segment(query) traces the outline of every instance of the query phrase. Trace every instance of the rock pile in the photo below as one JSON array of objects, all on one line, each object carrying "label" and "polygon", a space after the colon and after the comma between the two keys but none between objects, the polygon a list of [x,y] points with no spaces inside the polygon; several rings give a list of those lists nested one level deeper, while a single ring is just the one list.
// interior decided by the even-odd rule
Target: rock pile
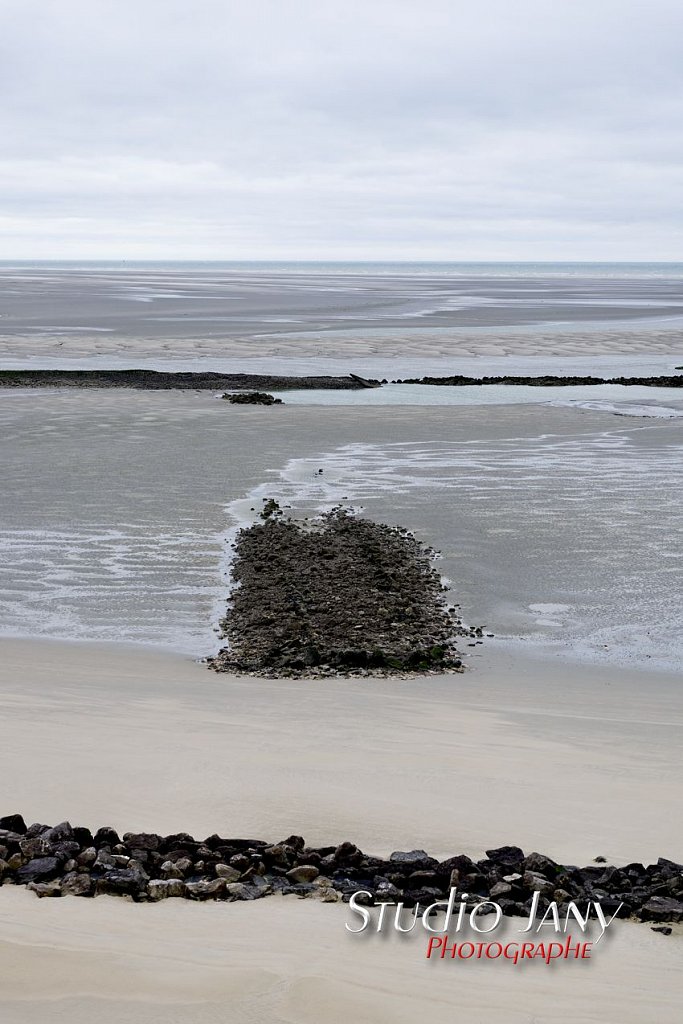
[{"label": "rock pile", "polygon": [[279,676],[361,675],[462,670],[462,661],[454,645],[456,636],[482,636],[482,629],[465,629],[455,611],[445,603],[442,580],[431,564],[433,553],[406,530],[355,517],[339,507],[312,521],[299,522],[284,518],[276,502],[271,499],[264,505],[263,523],[241,530],[236,542],[233,580],[237,584],[221,628],[230,645],[208,661],[215,670]]},{"label": "rock pile", "polygon": [[377,902],[403,902],[407,908],[420,903],[423,907],[447,896],[452,885],[469,894],[468,907],[486,898],[498,903],[506,916],[528,917],[535,894],[540,893],[539,908],[541,915],[553,900],[562,907],[572,900],[580,907],[590,901],[599,901],[605,913],[614,913],[622,902],[621,916],[658,924],[683,921],[683,865],[663,858],[651,865],[632,863],[620,868],[601,863],[582,868],[557,863],[540,853],[526,854],[514,845],[489,850],[478,862],[463,854],[438,861],[422,850],[392,853],[388,858],[370,857],[350,842],[316,848],[308,847],[302,837],[293,835],[277,843],[247,839],[229,839],[214,835],[200,841],[185,833],[163,836],[151,833],[126,833],[122,836],[109,826],[95,832],[63,822],[52,827],[37,823],[27,827],[20,813],[0,818],[0,883],[25,885],[39,897],[117,895],[144,903],[174,897],[196,900],[248,901],[279,892],[331,902],[348,901],[355,892],[369,891]]},{"label": "rock pile", "polygon": [[232,404],[245,404],[266,405],[283,404],[282,399],[277,398],[270,394],[265,392],[253,391],[238,393],[224,394],[220,397],[227,400]]}]

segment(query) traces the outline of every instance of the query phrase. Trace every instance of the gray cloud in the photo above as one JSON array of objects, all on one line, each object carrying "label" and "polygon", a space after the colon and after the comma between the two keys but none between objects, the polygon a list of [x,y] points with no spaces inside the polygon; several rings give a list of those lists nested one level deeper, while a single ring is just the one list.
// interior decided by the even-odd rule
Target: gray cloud
[{"label": "gray cloud", "polygon": [[0,257],[71,257],[577,259],[675,259],[681,257],[683,161],[683,9],[677,1],[653,0],[647,6],[606,0],[487,0],[470,5],[454,0],[276,0],[230,1],[124,0],[6,0],[0,9]]}]

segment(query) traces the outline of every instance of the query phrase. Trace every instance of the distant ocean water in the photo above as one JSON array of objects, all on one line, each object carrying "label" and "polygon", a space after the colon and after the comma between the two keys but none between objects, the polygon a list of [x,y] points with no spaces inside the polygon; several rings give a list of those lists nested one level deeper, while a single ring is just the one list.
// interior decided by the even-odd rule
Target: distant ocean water
[{"label": "distant ocean water", "polygon": [[4,262],[0,263],[0,336],[30,339],[108,335],[110,339],[253,338],[315,333],[327,335],[336,331],[501,329],[545,325],[683,323],[683,263],[580,263],[307,262]]},{"label": "distant ocean water", "polygon": [[650,262],[538,261],[381,261],[275,260],[269,261],[205,260],[0,260],[0,269],[74,270],[137,271],[235,271],[243,273],[355,274],[370,275],[381,274],[388,275],[473,277],[482,276],[523,277],[628,278],[683,278],[683,262],[654,261]]}]

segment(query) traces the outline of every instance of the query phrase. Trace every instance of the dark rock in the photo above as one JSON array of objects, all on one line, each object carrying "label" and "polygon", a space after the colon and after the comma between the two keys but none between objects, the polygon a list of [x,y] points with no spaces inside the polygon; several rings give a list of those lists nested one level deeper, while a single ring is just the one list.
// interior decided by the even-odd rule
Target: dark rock
[{"label": "dark rock", "polygon": [[108,871],[96,881],[96,894],[123,895],[136,895],[140,893],[141,887],[141,879],[138,872],[125,869],[117,869]]},{"label": "dark rock", "polygon": [[[192,836],[186,833],[176,833],[162,838],[159,849],[163,853],[167,853],[174,850],[181,850],[194,852],[198,845]],[[207,839],[207,846],[209,844]]]},{"label": "dark rock", "polygon": [[72,841],[74,837],[73,829],[69,822],[64,822],[47,829],[41,834],[41,838],[47,848],[53,847],[61,843]]},{"label": "dark rock", "polygon": [[524,860],[524,854],[522,850],[515,846],[503,846],[503,847],[492,849],[486,851],[487,857],[496,864],[506,867],[515,867],[521,865]]},{"label": "dark rock", "polygon": [[276,865],[280,867],[288,869],[293,866],[295,861],[297,852],[295,848],[283,843],[279,843],[264,849],[263,854],[266,863]]},{"label": "dark rock", "polygon": [[362,858],[362,854],[356,845],[348,841],[344,841],[335,848],[332,855],[334,863],[338,865],[350,866],[359,864]]},{"label": "dark rock", "polygon": [[641,907],[640,916],[641,920],[646,921],[669,921],[678,922],[683,921],[683,901],[668,897],[658,896],[653,896]]},{"label": "dark rock", "polygon": [[75,827],[73,830],[73,838],[79,845],[81,849],[87,848],[93,846],[93,836],[91,832],[88,828],[80,827]]},{"label": "dark rock", "polygon": [[61,884],[62,894],[83,897],[90,897],[94,895],[94,884],[90,875],[86,873],[71,873],[63,878]]},{"label": "dark rock", "polygon": [[424,850],[414,850],[405,852],[398,851],[391,854],[389,858],[392,865],[407,865],[413,870],[427,870],[437,868],[438,862],[427,854]]},{"label": "dark rock", "polygon": [[454,871],[458,871],[458,876],[461,877],[470,873],[475,870],[475,864],[467,855],[458,855],[439,862],[437,870],[446,877],[450,877]]},{"label": "dark rock", "polygon": [[524,859],[523,863],[526,870],[538,873],[550,878],[554,878],[560,872],[560,867],[551,859],[541,854],[535,852],[530,854]]},{"label": "dark rock", "polygon": [[207,371],[191,372],[158,371],[148,369],[40,370],[10,370],[0,371],[0,385],[4,387],[59,387],[104,388],[134,388],[148,390],[205,390],[236,389],[247,390],[262,387],[273,390],[302,389],[331,389],[352,390],[374,385],[352,375],[344,376],[306,376],[302,377],[249,374],[226,374]]},{"label": "dark rock", "polygon": [[39,836],[43,833],[48,830],[49,826],[41,823],[33,823],[26,829],[25,836],[26,839],[34,838]]},{"label": "dark rock", "polygon": [[659,857],[657,861],[657,868],[666,868],[674,871],[678,873],[683,873],[683,864],[664,858]]},{"label": "dark rock", "polygon": [[555,888],[555,883],[549,880],[544,876],[535,872],[529,871],[525,871],[523,877],[523,884],[524,888],[533,892],[540,892],[546,895],[551,895]]},{"label": "dark rock", "polygon": [[449,386],[496,385],[518,385],[548,387],[597,385],[606,384],[616,384],[630,386],[676,387],[683,387],[683,376],[666,375],[645,377],[618,377],[606,378],[594,376],[557,376],[553,375],[527,376],[510,375],[504,376],[486,376],[478,378],[461,375],[455,375],[441,378],[428,377],[399,380],[393,382],[399,384],[416,384]]},{"label": "dark rock", "polygon": [[32,882],[41,882],[50,880],[56,877],[60,869],[60,863],[58,859],[54,857],[39,857],[31,860],[26,864],[18,869],[17,876],[19,882],[25,884]]},{"label": "dark rock", "polygon": [[281,399],[277,398],[269,393],[255,391],[253,392],[248,392],[228,394],[223,394],[222,398],[227,400],[232,404],[241,404],[264,405],[268,406],[276,404],[283,404]]},{"label": "dark rock", "polygon": [[159,849],[162,841],[162,837],[156,834],[140,833],[125,833],[123,837],[123,842],[129,849],[134,850],[155,851]]},{"label": "dark rock", "polygon": [[409,874],[406,881],[406,886],[412,889],[427,887],[439,887],[439,876],[436,872],[427,870],[417,870]]},{"label": "dark rock", "polygon": [[112,847],[120,843],[120,839],[117,832],[113,829],[108,827],[101,827],[95,834],[93,841],[93,845],[98,849],[104,845]]},{"label": "dark rock", "polygon": [[6,816],[0,817],[0,830],[5,830],[16,833],[25,834],[27,826],[26,825],[23,816],[19,814],[11,814]]},{"label": "dark rock", "polygon": [[192,899],[201,900],[217,899],[223,896],[226,891],[226,882],[221,878],[210,880],[189,881],[185,883],[185,891],[187,896]]},{"label": "dark rock", "polygon": [[49,853],[43,842],[42,838],[40,835],[29,838],[22,839],[19,844],[19,848],[22,855],[25,859],[31,859]]},{"label": "dark rock", "polygon": [[71,859],[80,854],[80,847],[78,843],[74,841],[66,841],[53,844],[46,843],[44,837],[42,840],[47,854],[55,856],[64,861]]},{"label": "dark rock", "polygon": [[225,883],[225,892],[228,897],[234,900],[242,900],[240,901],[252,900],[258,897],[264,893],[257,890],[252,887],[240,882]]}]

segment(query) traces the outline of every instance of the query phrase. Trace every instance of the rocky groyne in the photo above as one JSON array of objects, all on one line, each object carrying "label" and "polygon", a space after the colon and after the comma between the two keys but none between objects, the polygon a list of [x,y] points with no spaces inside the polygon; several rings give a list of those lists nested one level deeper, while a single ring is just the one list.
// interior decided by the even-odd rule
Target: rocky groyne
[{"label": "rocky groyne", "polygon": [[534,900],[541,914],[554,901],[561,910],[572,900],[580,908],[592,901],[599,901],[605,913],[615,913],[622,904],[619,916],[662,925],[683,921],[683,865],[661,857],[655,864],[632,863],[619,867],[596,862],[583,868],[557,862],[546,856],[510,845],[489,850],[480,861],[461,854],[440,860],[421,850],[393,853],[386,858],[369,856],[349,841],[321,847],[309,847],[302,836],[293,835],[274,843],[256,839],[224,838],[216,834],[200,840],[188,834],[120,833],[110,826],[92,830],[63,822],[53,826],[37,823],[27,826],[20,813],[0,818],[0,884],[25,885],[39,897],[114,895],[140,902],[154,902],[172,897],[193,900],[247,901],[279,893],[329,902],[348,901],[354,893],[369,892],[373,901],[426,906],[447,896],[452,886],[467,894],[467,906],[473,908],[483,900],[495,900],[506,917],[528,917]]},{"label": "rocky groyne", "polygon": [[69,387],[92,388],[130,388],[146,390],[271,390],[326,389],[355,390],[377,386],[377,382],[369,381],[352,374],[345,376],[284,376],[234,373],[230,374],[207,372],[169,372],[144,369],[113,370],[72,370],[68,369],[32,370],[0,370],[0,387]]},{"label": "rocky groyne", "polygon": [[415,384],[440,386],[503,385],[513,386],[518,385],[545,387],[586,386],[605,384],[612,384],[628,386],[683,388],[683,374],[677,375],[638,377],[616,377],[606,378],[594,376],[558,376],[552,375],[530,376],[521,376],[513,375],[474,377],[460,375],[398,379],[391,382],[394,384]]},{"label": "rocky groyne", "polygon": [[281,676],[360,675],[462,670],[461,657],[455,645],[460,636],[479,643],[484,630],[464,627],[454,607],[446,605],[442,580],[430,562],[434,554],[407,531],[354,516],[339,507],[314,520],[296,521],[284,517],[273,499],[265,502],[261,522],[239,532],[234,548],[233,580],[236,585],[220,629],[230,645],[208,660],[215,670]]}]

